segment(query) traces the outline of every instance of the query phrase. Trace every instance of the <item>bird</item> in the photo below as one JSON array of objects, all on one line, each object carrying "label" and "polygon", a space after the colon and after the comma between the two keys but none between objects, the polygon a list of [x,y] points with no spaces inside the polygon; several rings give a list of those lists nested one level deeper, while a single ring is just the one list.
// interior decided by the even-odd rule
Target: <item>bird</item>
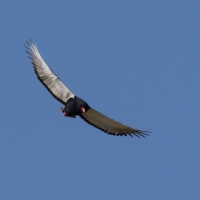
[{"label": "bird", "polygon": [[131,136],[131,137],[135,136],[140,137],[140,136],[144,137],[148,136],[149,131],[145,130],[141,130],[130,127],[114,120],[101,113],[89,106],[87,102],[75,95],[61,80],[52,70],[46,63],[41,56],[35,42],[31,40],[25,42],[28,43],[25,45],[26,49],[26,53],[28,53],[28,57],[31,59],[34,70],[36,75],[39,80],[53,96],[57,100],[65,106],[60,108],[64,116],[67,117],[75,118],[78,116],[83,119],[87,123],[108,134],[118,136]]}]

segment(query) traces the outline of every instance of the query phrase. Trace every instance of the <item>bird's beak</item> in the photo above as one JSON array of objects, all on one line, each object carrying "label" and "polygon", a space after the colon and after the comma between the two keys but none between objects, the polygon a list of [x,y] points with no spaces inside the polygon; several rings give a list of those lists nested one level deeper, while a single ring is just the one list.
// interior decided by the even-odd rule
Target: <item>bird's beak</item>
[{"label": "bird's beak", "polygon": [[81,107],[81,108],[83,114],[86,110],[84,107]]},{"label": "bird's beak", "polygon": [[65,112],[63,107],[61,107],[61,111],[63,112],[63,115],[67,117],[68,116],[66,112]]},{"label": "bird's beak", "polygon": [[67,116],[67,113],[65,112],[62,113],[64,114],[62,115]]}]

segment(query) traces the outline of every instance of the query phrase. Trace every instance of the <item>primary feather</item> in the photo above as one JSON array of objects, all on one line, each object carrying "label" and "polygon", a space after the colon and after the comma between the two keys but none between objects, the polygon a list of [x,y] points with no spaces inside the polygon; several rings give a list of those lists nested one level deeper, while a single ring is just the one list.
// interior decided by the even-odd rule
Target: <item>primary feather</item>
[{"label": "primary feather", "polygon": [[67,88],[59,78],[48,66],[42,58],[37,48],[37,46],[30,41],[31,42],[27,42],[28,47],[27,45],[26,47],[28,50],[29,51],[25,51],[30,55],[29,57],[32,61],[33,66],[36,74],[41,83],[42,83],[55,98],[63,104],[66,104],[67,100],[71,98],[74,98],[74,94]]}]

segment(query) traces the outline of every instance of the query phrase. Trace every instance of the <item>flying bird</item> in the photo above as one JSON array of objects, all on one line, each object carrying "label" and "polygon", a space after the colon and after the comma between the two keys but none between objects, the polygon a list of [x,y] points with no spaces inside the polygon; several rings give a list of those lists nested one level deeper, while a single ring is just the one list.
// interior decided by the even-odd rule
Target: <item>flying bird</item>
[{"label": "flying bird", "polygon": [[61,109],[64,116],[69,117],[75,118],[77,116],[81,117],[84,121],[108,134],[119,136],[126,136],[128,135],[132,137],[134,135],[138,137],[142,136],[143,137],[147,136],[148,131],[144,131],[129,127],[112,119],[90,107],[88,103],[72,93],[72,92],[47,65],[41,56],[36,45],[30,40],[25,47],[27,48],[28,57],[32,60],[33,67],[38,79],[46,88],[58,101],[64,105]]}]

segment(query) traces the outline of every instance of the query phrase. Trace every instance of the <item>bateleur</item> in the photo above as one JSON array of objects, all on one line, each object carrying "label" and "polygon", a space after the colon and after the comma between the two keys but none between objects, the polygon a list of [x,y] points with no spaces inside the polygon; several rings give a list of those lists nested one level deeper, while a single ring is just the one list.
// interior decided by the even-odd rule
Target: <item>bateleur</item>
[{"label": "bateleur", "polygon": [[28,51],[26,51],[29,55],[29,57],[32,61],[35,73],[40,81],[55,98],[65,106],[61,109],[65,117],[70,117],[75,118],[78,114],[84,121],[97,128],[108,134],[119,136],[128,136],[126,135],[132,136],[134,135],[138,137],[142,136],[143,137],[147,136],[148,131],[144,131],[129,127],[112,119],[97,111],[90,107],[85,101],[78,97],[73,94],[72,92],[47,65],[41,56],[36,45],[30,40],[25,47],[26,47]]}]

